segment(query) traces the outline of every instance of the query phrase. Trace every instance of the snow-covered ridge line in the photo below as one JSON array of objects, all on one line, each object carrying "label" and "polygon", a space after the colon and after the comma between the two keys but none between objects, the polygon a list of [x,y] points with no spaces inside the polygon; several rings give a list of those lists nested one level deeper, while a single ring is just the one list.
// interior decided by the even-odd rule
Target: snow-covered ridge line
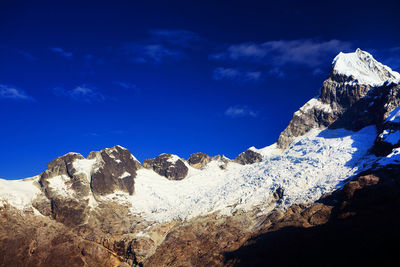
[{"label": "snow-covered ridge line", "polygon": [[[368,149],[372,146],[376,136],[376,130],[374,126],[369,126],[358,132],[353,132],[341,129],[335,130],[326,130],[314,129],[305,135],[295,139],[290,148],[284,151],[277,149],[275,144],[265,148],[252,150],[260,153],[264,157],[261,162],[249,165],[241,165],[231,161],[225,169],[221,169],[217,161],[212,161],[201,170],[196,170],[183,180],[177,181],[169,180],[148,169],[139,169],[135,178],[135,193],[131,195],[120,191],[98,198],[99,201],[116,201],[121,204],[127,204],[133,214],[137,214],[148,220],[160,222],[176,219],[187,219],[218,211],[222,214],[231,214],[236,210],[248,210],[257,205],[271,203],[273,199],[273,193],[277,188],[281,188],[285,191],[280,208],[294,204],[314,201],[324,194],[331,192],[338,187],[343,180],[361,171],[364,163],[375,159],[375,156],[367,156]],[[36,178],[13,181],[0,180],[0,199],[7,202],[20,209],[30,208],[35,197],[41,193]],[[73,193],[69,187],[64,184],[60,176],[48,180],[63,195],[67,197],[73,197]],[[85,172],[90,173],[88,159],[75,161],[74,166]],[[91,204],[95,207],[96,203]]]},{"label": "snow-covered ridge line", "polygon": [[333,59],[332,65],[333,73],[343,75],[347,77],[353,77],[354,81],[352,82],[356,83],[374,86],[379,86],[385,83],[385,82],[390,83],[400,83],[400,74],[389,67],[375,60],[372,55],[358,48],[355,52],[351,53],[345,53],[341,52]]},{"label": "snow-covered ridge line", "polygon": [[368,150],[372,145],[376,136],[376,130],[374,126],[369,126],[358,132],[353,132],[341,129],[335,130],[323,130],[315,129],[303,136],[296,139],[290,148],[285,151],[279,150],[273,145],[264,149],[256,150],[264,154],[261,162],[249,165],[242,165],[230,162],[225,170],[221,170],[215,161],[210,163],[205,168],[180,181],[173,181],[166,179],[150,170],[144,169],[139,170],[135,179],[135,194],[131,196],[125,193],[119,192],[105,196],[103,200],[115,201],[128,204],[131,208],[131,212],[151,221],[168,221],[174,219],[188,219],[218,211],[227,216],[236,210],[248,210],[257,205],[271,203],[273,199],[273,193],[278,188],[283,188],[284,192],[281,209],[294,204],[311,202],[336,189],[342,181],[362,170],[366,161],[375,160],[375,156],[367,156]]}]

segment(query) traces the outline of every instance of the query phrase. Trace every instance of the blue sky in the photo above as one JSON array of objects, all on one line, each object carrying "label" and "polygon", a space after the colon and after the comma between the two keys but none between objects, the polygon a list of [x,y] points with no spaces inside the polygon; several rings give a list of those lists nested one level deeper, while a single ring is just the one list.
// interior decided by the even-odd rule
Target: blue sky
[{"label": "blue sky", "polygon": [[173,153],[186,158],[192,153],[201,151],[211,155],[224,154],[232,158],[250,146],[263,147],[275,142],[295,111],[309,99],[317,94],[322,82],[327,76],[332,59],[340,51],[349,52],[359,47],[370,52],[379,60],[400,71],[400,19],[397,13],[400,7],[396,1],[363,2],[335,1],[331,6],[317,2],[281,1],[277,4],[260,1],[34,1],[1,0],[0,5],[0,148],[0,177],[11,179],[28,177],[42,172],[49,161],[70,151],[78,152],[86,156],[89,152],[118,144],[128,148],[141,161],[164,152]]}]

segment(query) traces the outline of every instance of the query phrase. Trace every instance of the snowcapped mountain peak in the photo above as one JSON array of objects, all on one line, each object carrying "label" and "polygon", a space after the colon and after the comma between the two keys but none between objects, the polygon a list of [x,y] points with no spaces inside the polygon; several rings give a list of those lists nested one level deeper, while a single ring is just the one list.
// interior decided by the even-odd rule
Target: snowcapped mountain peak
[{"label": "snowcapped mountain peak", "polygon": [[362,50],[358,48],[355,52],[350,53],[346,53],[340,52],[334,59],[332,63],[332,73],[335,75],[342,75],[347,77],[351,77],[355,83],[377,86],[382,85],[385,81],[399,83],[400,79],[400,74],[394,71],[389,67],[375,60],[373,56],[367,52]]}]

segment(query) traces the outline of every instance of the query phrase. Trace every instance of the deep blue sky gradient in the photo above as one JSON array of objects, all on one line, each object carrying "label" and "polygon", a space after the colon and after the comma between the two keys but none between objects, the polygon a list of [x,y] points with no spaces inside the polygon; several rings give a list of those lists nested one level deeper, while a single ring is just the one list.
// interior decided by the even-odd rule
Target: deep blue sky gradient
[{"label": "deep blue sky gradient", "polygon": [[86,156],[89,152],[118,144],[128,148],[141,161],[164,152],[173,153],[185,158],[194,152],[202,151],[211,155],[222,154],[232,158],[250,146],[263,147],[273,143],[289,121],[293,113],[308,100],[317,94],[322,82],[328,74],[331,61],[339,51],[349,52],[359,47],[370,52],[379,60],[400,71],[400,18],[398,14],[400,6],[396,1],[330,2],[266,1],[34,1],[0,0],[0,177],[10,179],[32,176],[44,171],[47,162],[70,151],[78,152]]}]

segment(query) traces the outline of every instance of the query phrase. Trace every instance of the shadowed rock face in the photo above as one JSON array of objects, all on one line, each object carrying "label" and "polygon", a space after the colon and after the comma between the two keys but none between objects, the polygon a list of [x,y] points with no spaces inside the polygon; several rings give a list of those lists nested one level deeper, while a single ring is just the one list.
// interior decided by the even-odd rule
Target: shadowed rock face
[{"label": "shadowed rock face", "polygon": [[[383,122],[387,115],[391,111],[400,104],[400,85],[392,84],[373,88],[368,85],[342,83],[345,77],[338,75],[329,78],[324,82],[321,91],[321,95],[316,99],[317,105],[308,107],[304,106],[298,111],[294,115],[288,126],[280,135],[277,143],[279,148],[286,148],[295,137],[300,136],[306,133],[314,127],[323,128],[342,128],[357,131],[369,125],[375,124],[379,127]],[[321,108],[322,104],[326,108]]]},{"label": "shadowed rock face", "polygon": [[[287,213],[270,228],[262,231],[247,241],[240,249],[225,253],[225,266],[266,266],[266,262],[272,266],[321,266],[321,262],[325,266],[357,266],[364,263],[368,266],[381,265],[383,261],[389,263],[397,261],[397,245],[400,234],[398,223],[400,216],[398,211],[400,206],[400,188],[399,183],[400,165],[392,165],[376,170],[371,170],[361,174],[349,183],[340,191],[315,204],[311,211],[315,214],[310,217],[305,211],[293,213],[292,220],[290,220],[291,215]],[[316,222],[315,227],[308,227],[297,222]]]},{"label": "shadowed rock face", "polygon": [[[322,86],[320,96],[308,102],[295,113],[287,128],[280,135],[277,143],[279,148],[285,149],[295,137],[300,136],[306,133],[311,129],[315,127],[322,128],[330,127],[335,128],[344,128],[356,131],[368,125],[382,123],[382,115],[393,108],[389,106],[397,103],[399,98],[394,92],[390,92],[393,85],[388,85],[388,81],[396,82],[396,74],[378,62],[369,54],[359,49],[351,55],[339,54],[332,63],[330,75],[324,82]],[[348,73],[350,68],[353,73]],[[384,84],[377,88],[378,84]],[[380,101],[384,99],[387,101]],[[366,76],[368,81],[365,80]],[[381,104],[375,104],[381,102]]]},{"label": "shadowed rock face", "polygon": [[195,168],[200,169],[204,168],[211,160],[211,156],[210,158],[207,154],[200,152],[196,153],[191,154],[188,160],[188,162],[191,166]]},{"label": "shadowed rock face", "polygon": [[184,179],[187,175],[188,169],[184,162],[180,159],[176,159],[173,155],[165,153],[153,159],[146,159],[143,163],[144,168],[153,169],[157,173],[171,180],[180,180]]},{"label": "shadowed rock face", "polygon": [[243,165],[257,163],[255,162],[259,162],[262,160],[262,156],[258,153],[254,151],[250,150],[246,150],[246,151],[240,154],[236,157],[235,162],[236,162]]},{"label": "shadowed rock face", "polygon": [[[84,222],[87,218],[88,204],[88,200],[84,199],[90,195],[90,186],[89,181],[85,174],[79,172],[74,168],[73,163],[76,160],[84,160],[83,156],[77,153],[69,153],[50,162],[46,171],[43,172],[40,177],[39,182],[45,194],[34,201],[33,206],[45,216],[50,216],[56,220],[68,226],[78,225]],[[74,196],[66,196],[56,188],[50,186],[50,179],[58,179],[67,186],[70,185],[74,192]]]},{"label": "shadowed rock face", "polygon": [[[39,181],[44,194],[35,199],[33,205],[39,212],[45,216],[51,216],[56,220],[68,226],[79,225],[83,223],[88,219],[89,213],[89,198],[91,194],[95,195],[104,195],[113,193],[117,190],[126,192],[130,194],[134,194],[134,179],[136,176],[136,172],[141,166],[139,162],[134,158],[128,150],[119,146],[96,152],[91,152],[86,160],[91,161],[91,168],[88,178],[86,173],[75,169],[74,162],[86,159],[78,153],[69,153],[52,161],[48,165],[48,169],[41,174]],[[62,191],[59,187],[63,187],[72,189],[73,194]],[[50,186],[52,182],[58,184],[59,188]]]},{"label": "shadowed rock face", "polygon": [[134,179],[136,176],[136,171],[141,168],[140,164],[131,154],[128,150],[119,146],[115,146],[115,147],[102,150],[98,152],[91,152],[88,157],[88,159],[95,159],[99,161],[97,170],[92,173],[91,182],[91,186],[93,193],[103,195],[109,194],[115,192],[115,190],[125,191],[132,195],[134,192]]},{"label": "shadowed rock face", "polygon": [[47,170],[42,173],[40,179],[40,184],[46,188],[46,192],[50,197],[56,193],[47,185],[49,184],[48,180],[57,176],[63,175],[71,180],[71,187],[75,192],[78,198],[86,197],[89,193],[90,189],[88,180],[85,174],[79,172],[74,168],[73,163],[76,160],[81,160],[85,158],[82,155],[77,153],[69,153],[50,162],[47,166]]}]

